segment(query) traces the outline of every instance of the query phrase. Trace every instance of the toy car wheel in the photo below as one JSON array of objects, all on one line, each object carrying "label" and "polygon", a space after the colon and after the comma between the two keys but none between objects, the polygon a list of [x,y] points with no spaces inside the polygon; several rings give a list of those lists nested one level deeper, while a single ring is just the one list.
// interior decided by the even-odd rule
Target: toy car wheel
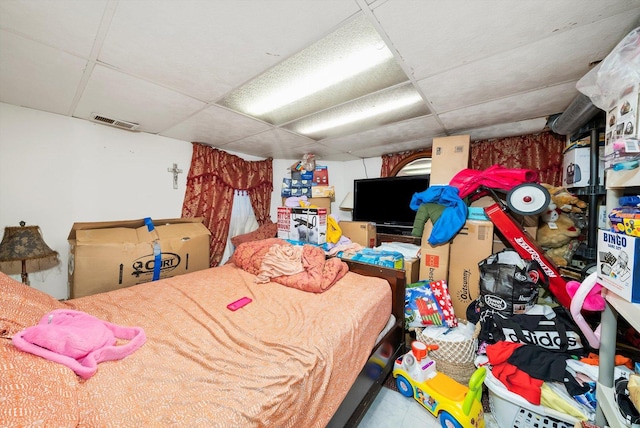
[{"label": "toy car wheel", "polygon": [[445,411],[441,411],[438,418],[440,424],[442,428],[464,428],[452,415]]},{"label": "toy car wheel", "polygon": [[411,384],[404,376],[400,375],[397,376],[396,382],[399,392],[406,397],[413,397],[413,388]]},{"label": "toy car wheel", "polygon": [[547,189],[536,183],[523,183],[512,188],[507,195],[506,201],[508,208],[517,214],[528,216],[539,214],[543,212],[548,208],[551,198]]}]

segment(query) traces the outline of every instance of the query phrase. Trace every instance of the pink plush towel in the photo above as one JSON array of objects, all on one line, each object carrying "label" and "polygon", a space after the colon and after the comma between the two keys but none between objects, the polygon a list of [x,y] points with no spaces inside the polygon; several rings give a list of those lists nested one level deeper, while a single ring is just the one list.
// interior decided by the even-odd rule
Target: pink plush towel
[{"label": "pink plush towel", "polygon": [[[13,344],[19,349],[67,366],[82,378],[87,379],[97,371],[97,363],[124,358],[142,346],[147,339],[141,327],[122,327],[99,319],[83,312],[65,309],[57,309],[45,315],[36,326],[30,327],[13,336]],[[116,339],[130,340],[126,344],[116,347]]]}]

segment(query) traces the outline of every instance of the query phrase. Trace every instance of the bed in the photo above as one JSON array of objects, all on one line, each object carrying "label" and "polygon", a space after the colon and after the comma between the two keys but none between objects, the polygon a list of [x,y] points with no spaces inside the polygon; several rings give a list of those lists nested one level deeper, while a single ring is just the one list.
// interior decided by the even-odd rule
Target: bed
[{"label": "bed", "polygon": [[[167,279],[62,302],[0,274],[0,426],[87,426],[294,427],[356,426],[390,372],[394,359],[403,350],[404,271],[346,261],[350,270],[325,292],[313,293],[275,282],[255,283],[255,275],[233,263]],[[17,349],[11,340],[12,336],[37,323],[45,314],[57,309],[80,311],[117,325],[142,327],[147,342],[122,360],[100,362],[96,372],[85,380],[63,365]],[[245,295],[254,301],[236,311],[228,310],[226,305]]]}]

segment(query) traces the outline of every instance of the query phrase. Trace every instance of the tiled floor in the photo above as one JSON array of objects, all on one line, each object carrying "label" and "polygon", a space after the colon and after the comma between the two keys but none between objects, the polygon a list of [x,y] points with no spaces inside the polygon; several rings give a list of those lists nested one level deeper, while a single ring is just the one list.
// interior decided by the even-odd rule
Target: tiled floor
[{"label": "tiled floor", "polygon": [[[435,417],[433,416],[413,398],[403,396],[399,393],[390,389],[383,387],[376,398],[369,410],[357,428],[439,428],[440,425]],[[486,428],[498,428],[490,415],[485,415],[485,420]]]}]

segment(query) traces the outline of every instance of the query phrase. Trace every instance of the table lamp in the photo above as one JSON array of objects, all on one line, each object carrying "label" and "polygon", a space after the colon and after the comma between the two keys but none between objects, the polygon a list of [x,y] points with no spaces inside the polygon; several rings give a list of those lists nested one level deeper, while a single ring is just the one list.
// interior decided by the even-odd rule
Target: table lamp
[{"label": "table lamp", "polygon": [[14,274],[21,273],[22,282],[29,286],[28,272],[34,272],[44,270],[56,266],[59,262],[58,253],[50,248],[44,241],[38,226],[25,226],[25,222],[21,221],[19,227],[5,227],[4,235],[0,244],[0,271],[9,274]]}]

